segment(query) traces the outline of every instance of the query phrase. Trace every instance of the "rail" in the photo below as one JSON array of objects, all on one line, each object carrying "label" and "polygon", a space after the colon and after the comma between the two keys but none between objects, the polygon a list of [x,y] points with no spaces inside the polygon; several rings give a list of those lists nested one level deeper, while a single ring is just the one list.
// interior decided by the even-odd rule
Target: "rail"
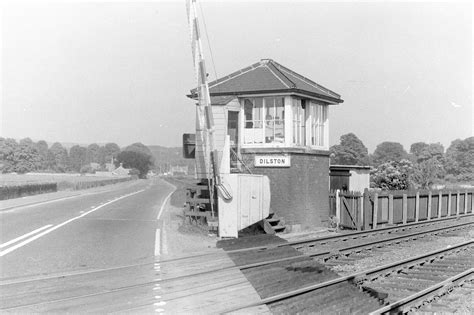
[{"label": "rail", "polygon": [[412,306],[415,303],[421,299],[426,299],[428,297],[440,294],[448,290],[474,274],[474,268],[469,268],[471,269],[465,271],[429,287],[421,291],[415,293],[407,297],[390,304],[381,308],[370,313],[370,315],[376,315],[380,314],[389,313],[392,311],[400,312],[405,312],[409,310]]},{"label": "rail", "polygon": [[223,313],[231,313],[243,310],[248,308],[260,306],[264,304],[268,304],[294,297],[299,295],[345,282],[351,282],[357,284],[361,284],[373,275],[383,273],[385,274],[397,271],[403,268],[409,267],[442,257],[448,253],[458,251],[463,248],[471,246],[474,242],[471,240],[447,248],[431,252],[411,258],[384,265],[379,267],[341,277],[321,283],[315,284],[266,298],[258,302],[245,304],[228,310]]}]

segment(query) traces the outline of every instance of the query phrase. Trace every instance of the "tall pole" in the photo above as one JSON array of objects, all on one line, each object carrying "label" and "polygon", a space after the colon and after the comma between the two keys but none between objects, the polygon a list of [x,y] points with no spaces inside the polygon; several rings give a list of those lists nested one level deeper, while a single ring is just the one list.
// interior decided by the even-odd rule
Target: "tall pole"
[{"label": "tall pole", "polygon": [[196,5],[196,0],[187,0],[186,3],[187,14],[191,37],[191,45],[195,72],[197,84],[197,90],[198,102],[196,110],[196,159],[197,169],[202,174],[198,174],[198,178],[204,175],[209,186],[211,210],[212,216],[214,216],[214,211],[213,207],[214,199],[214,186],[218,179],[218,169],[215,170],[217,155],[214,149],[214,125],[205,63],[203,52]]}]

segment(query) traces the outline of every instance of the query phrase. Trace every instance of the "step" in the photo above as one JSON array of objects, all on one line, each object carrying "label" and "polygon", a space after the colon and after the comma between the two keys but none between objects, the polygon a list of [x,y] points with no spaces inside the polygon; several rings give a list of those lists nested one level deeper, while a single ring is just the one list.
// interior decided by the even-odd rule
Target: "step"
[{"label": "step", "polygon": [[272,223],[277,223],[274,225],[277,225],[280,221],[281,219],[279,218],[274,217],[266,219],[266,221],[273,225]]},{"label": "step", "polygon": [[267,219],[263,219],[261,224],[263,228],[267,234],[273,234],[277,233],[282,232],[286,229],[286,226],[285,226],[280,223],[281,219],[279,218],[274,218],[272,217]]},{"label": "step", "polygon": [[277,226],[272,226],[272,227],[275,231],[275,232],[279,233],[277,232],[283,232],[286,228],[286,226],[282,225],[275,225]]}]

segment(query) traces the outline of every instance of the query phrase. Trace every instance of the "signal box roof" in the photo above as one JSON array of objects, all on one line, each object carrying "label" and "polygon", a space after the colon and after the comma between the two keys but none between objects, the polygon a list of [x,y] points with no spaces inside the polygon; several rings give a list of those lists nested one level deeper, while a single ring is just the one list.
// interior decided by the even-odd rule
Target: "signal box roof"
[{"label": "signal box roof", "polygon": [[[216,80],[209,83],[209,88],[211,97],[226,96],[235,96],[255,94],[266,94],[289,93],[300,94],[308,97],[322,100],[331,104],[337,104],[343,102],[340,95],[293,71],[270,59],[262,59],[261,61],[250,66],[237,71],[231,74]],[[197,89],[193,89],[188,97],[196,98]]]}]

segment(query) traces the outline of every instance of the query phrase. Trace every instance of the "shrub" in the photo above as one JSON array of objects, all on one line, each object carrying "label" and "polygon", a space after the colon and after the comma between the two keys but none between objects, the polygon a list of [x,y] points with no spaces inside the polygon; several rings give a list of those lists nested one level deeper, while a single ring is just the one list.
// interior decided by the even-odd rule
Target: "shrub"
[{"label": "shrub", "polygon": [[26,184],[15,185],[7,186],[0,186],[0,200],[3,200],[17,198],[32,195],[51,192],[57,192],[57,183],[28,183]]}]

